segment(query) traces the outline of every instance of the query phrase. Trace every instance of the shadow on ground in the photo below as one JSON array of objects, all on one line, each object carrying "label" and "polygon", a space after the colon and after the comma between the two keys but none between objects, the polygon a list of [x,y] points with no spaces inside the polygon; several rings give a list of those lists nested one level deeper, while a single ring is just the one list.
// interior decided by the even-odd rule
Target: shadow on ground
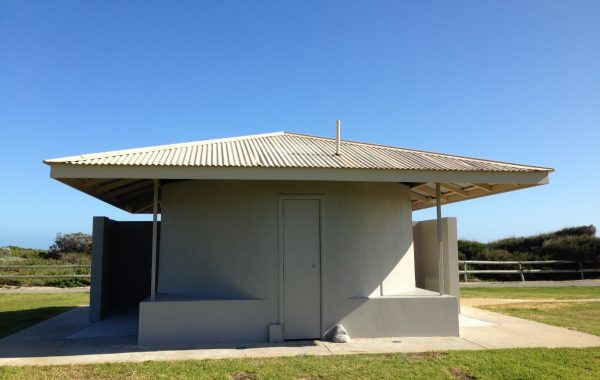
[{"label": "shadow on ground", "polygon": [[26,329],[0,339],[0,358],[18,358],[110,354],[163,351],[169,350],[210,350],[237,349],[242,350],[265,347],[315,347],[319,344],[315,341],[292,341],[279,344],[267,343],[210,343],[199,345],[169,345],[146,347],[137,345],[137,313],[111,315],[105,321],[94,324],[88,323],[89,307],[78,307],[68,311],[69,307],[57,307],[30,310],[31,313],[19,312],[5,316],[3,312],[0,318],[6,321],[15,321],[22,317],[23,326],[32,325],[37,314],[51,312],[60,314]]},{"label": "shadow on ground", "polygon": [[64,306],[60,307],[47,307],[13,311],[8,311],[0,312],[0,338],[4,337],[17,332],[60,314],[68,311],[73,308],[69,306]]}]

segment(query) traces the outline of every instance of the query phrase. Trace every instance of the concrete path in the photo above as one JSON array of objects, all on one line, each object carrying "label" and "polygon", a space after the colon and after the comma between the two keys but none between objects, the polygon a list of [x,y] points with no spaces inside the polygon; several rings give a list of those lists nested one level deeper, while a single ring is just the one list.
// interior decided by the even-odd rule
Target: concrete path
[{"label": "concrete path", "polygon": [[18,287],[6,286],[4,287],[0,287],[0,294],[28,294],[51,293],[70,293],[89,292],[90,288],[89,287],[75,287],[69,288],[47,287],[40,286],[38,287]]},{"label": "concrete path", "polygon": [[498,288],[511,287],[527,288],[534,287],[570,287],[575,286],[579,287],[600,286],[600,279],[592,279],[590,280],[581,280],[559,281],[527,281],[493,282],[460,282],[459,285],[461,288],[476,287],[500,287]]},{"label": "concrete path", "polygon": [[78,308],[50,319],[30,328],[0,340],[0,365],[47,365],[113,362],[138,362],[150,360],[214,359],[306,355],[329,355],[371,353],[412,352],[459,350],[475,350],[493,348],[536,347],[577,347],[600,346],[600,337],[490,312],[463,305],[461,319],[460,337],[391,338],[355,339],[349,344],[339,344],[317,341],[287,342],[283,344],[225,344],[175,348],[171,347],[153,348],[136,346],[136,335],[109,336],[80,339],[68,339],[88,327],[88,307]]},{"label": "concrete path", "polygon": [[563,328],[487,311],[467,306],[463,306],[461,310],[463,314],[467,314],[472,318],[483,320],[494,324],[483,328],[460,328],[460,337],[487,349],[545,347],[583,347],[600,346],[600,337]]}]

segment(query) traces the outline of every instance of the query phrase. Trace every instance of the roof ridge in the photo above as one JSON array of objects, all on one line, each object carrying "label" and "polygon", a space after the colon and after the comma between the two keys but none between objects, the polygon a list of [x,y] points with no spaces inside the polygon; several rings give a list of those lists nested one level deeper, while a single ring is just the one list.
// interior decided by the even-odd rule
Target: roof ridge
[{"label": "roof ridge", "polygon": [[87,154],[76,155],[57,158],[44,160],[43,163],[50,163],[66,161],[73,161],[85,159],[92,159],[100,157],[117,156],[141,152],[152,152],[191,146],[217,143],[238,140],[246,140],[265,137],[282,135],[287,132],[280,131],[278,132],[272,132],[268,133],[247,135],[231,137],[204,140],[200,140],[189,142],[169,144],[151,146],[118,150],[107,151]]}]

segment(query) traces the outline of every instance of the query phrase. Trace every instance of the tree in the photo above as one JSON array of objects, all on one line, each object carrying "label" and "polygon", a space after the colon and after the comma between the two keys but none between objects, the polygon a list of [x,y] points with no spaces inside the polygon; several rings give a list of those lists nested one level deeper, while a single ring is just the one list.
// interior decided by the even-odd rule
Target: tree
[{"label": "tree", "polygon": [[56,236],[54,244],[50,246],[50,253],[58,258],[65,253],[81,253],[90,254],[92,245],[92,236],[82,232],[78,232],[76,233],[69,233],[65,234],[59,233]]}]

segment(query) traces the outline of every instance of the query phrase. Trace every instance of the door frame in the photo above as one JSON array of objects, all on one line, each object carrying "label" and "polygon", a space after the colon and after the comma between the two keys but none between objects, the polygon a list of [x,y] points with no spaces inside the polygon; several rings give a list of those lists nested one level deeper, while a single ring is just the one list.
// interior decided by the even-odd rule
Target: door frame
[{"label": "door frame", "polygon": [[284,310],[284,238],[283,234],[284,228],[284,221],[283,212],[285,200],[319,200],[319,244],[320,282],[319,290],[320,300],[319,305],[320,313],[319,317],[320,323],[319,330],[322,339],[324,332],[323,322],[324,324],[324,290],[325,286],[324,275],[324,267],[325,263],[324,256],[323,212],[324,196],[321,194],[286,194],[284,195],[279,195],[278,222],[278,294],[278,308],[277,312],[278,318],[278,322],[283,328],[283,338],[285,341]]}]

